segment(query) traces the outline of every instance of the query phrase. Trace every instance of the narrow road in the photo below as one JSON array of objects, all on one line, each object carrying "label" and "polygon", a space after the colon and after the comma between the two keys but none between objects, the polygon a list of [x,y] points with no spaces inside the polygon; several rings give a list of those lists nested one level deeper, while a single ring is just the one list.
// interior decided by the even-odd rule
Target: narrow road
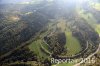
[{"label": "narrow road", "polygon": [[36,39],[38,35],[39,35],[41,31],[39,31],[35,36],[31,36],[33,37],[28,41],[24,42],[19,46],[15,48],[11,51],[10,51],[5,54],[1,56],[0,55],[0,60],[1,60],[6,57],[13,53],[14,52],[19,49],[27,46]]},{"label": "narrow road", "polygon": [[81,64],[85,61],[86,61],[96,54],[98,51],[99,53],[100,47],[100,43],[99,46],[97,50],[93,53],[90,55],[85,59],[78,63],[72,66],[80,66],[80,64]]}]

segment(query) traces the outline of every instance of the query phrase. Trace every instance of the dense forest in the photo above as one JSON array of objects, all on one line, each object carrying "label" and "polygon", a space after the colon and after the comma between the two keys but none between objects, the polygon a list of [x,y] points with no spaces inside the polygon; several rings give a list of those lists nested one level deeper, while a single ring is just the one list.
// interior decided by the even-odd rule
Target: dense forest
[{"label": "dense forest", "polygon": [[[100,49],[99,47],[100,39],[100,18],[99,20],[100,14],[100,8],[97,8],[98,4],[100,5],[100,2],[99,4],[98,0],[94,1],[87,1],[80,4],[76,4],[78,3],[77,1],[73,0],[73,3],[72,1],[56,0],[48,1],[50,0],[42,0],[44,1],[40,1],[33,4],[33,0],[31,4],[24,4],[16,3],[18,4],[13,3],[3,4],[0,3],[0,66],[54,66],[52,65],[60,66],[60,65],[56,63],[52,64],[50,59],[52,58],[57,59],[73,59],[88,58],[88,56],[94,55],[90,58],[95,57],[96,57],[96,64],[98,65],[100,59],[98,49]],[[83,66],[88,66],[90,64],[85,64],[84,62]],[[61,66],[63,66],[63,63],[61,63]],[[66,66],[68,66],[68,63],[66,63]]]}]

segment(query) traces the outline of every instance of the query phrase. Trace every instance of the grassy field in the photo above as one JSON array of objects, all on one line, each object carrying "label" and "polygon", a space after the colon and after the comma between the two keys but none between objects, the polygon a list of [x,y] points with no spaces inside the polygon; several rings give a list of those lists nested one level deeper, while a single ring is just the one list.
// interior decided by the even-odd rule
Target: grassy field
[{"label": "grassy field", "polygon": [[[86,14],[85,13],[83,18],[86,18],[87,22],[93,22],[90,24],[94,25],[93,24],[96,26],[94,27],[95,29],[98,33],[99,35],[100,33],[100,25],[99,23],[98,25],[96,20],[91,13]],[[89,3],[91,7],[97,10],[98,11],[100,11],[100,3],[96,2],[89,1],[91,2]],[[91,15],[88,17],[90,18],[85,17],[89,14]]]},{"label": "grassy field", "polygon": [[60,63],[62,64],[51,65],[54,66],[73,66],[73,64],[71,63]]},{"label": "grassy field", "polygon": [[90,6],[99,11],[100,11],[100,3],[98,3],[90,2]]},{"label": "grassy field", "polygon": [[97,21],[96,20],[91,13],[89,13],[85,12],[82,8],[81,10],[78,10],[78,12],[79,16],[86,20],[87,23],[88,21],[88,25],[89,24],[93,27],[95,27]]},{"label": "grassy field", "polygon": [[99,35],[100,33],[100,24],[97,24],[97,20],[95,18],[92,14],[93,13],[85,13],[85,11],[83,10],[77,10],[80,12],[78,12],[80,17],[84,18],[88,24],[89,24],[94,28],[96,32],[98,32]]},{"label": "grassy field", "polygon": [[42,46],[40,44],[43,42],[40,40],[36,40],[38,41],[33,41],[29,46],[29,47],[32,52],[33,50],[36,55],[37,53],[38,58],[42,60],[48,57],[48,55],[47,55],[41,51],[40,47]]},{"label": "grassy field", "polygon": [[81,50],[81,47],[79,42],[76,38],[72,36],[72,33],[68,27],[67,28],[66,20],[60,19],[58,24],[57,25],[58,28],[61,28],[62,31],[65,32],[66,38],[66,42],[67,40],[65,47],[66,49],[67,47],[67,52],[65,56],[68,55],[69,56],[73,55],[77,53]]},{"label": "grassy field", "polygon": [[96,27],[96,29],[95,29],[98,33],[100,36],[100,25],[99,23]]},{"label": "grassy field", "polygon": [[65,32],[67,40],[66,38],[66,42],[67,41],[65,46],[67,49],[67,54],[66,55],[70,56],[75,54],[79,52],[80,50],[81,52],[81,47],[79,42],[73,35],[72,37],[72,32],[70,30]]}]

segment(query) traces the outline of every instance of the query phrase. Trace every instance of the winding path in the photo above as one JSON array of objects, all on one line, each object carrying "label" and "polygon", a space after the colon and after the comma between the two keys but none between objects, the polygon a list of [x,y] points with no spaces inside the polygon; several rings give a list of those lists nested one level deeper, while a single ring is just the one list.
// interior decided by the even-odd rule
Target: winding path
[{"label": "winding path", "polygon": [[[80,66],[80,64],[81,64],[85,61],[86,61],[96,54],[97,53],[99,52],[100,48],[100,43],[99,46],[97,50],[93,53],[90,55],[85,59],[78,63],[72,66]],[[100,38],[100,35],[99,36]]]}]

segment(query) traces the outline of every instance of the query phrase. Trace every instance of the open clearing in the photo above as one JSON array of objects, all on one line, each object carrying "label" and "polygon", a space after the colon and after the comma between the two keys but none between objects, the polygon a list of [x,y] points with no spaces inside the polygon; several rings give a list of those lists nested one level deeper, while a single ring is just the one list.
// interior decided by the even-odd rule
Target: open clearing
[{"label": "open clearing", "polygon": [[72,31],[71,33],[70,27],[69,29],[66,23],[66,20],[62,19],[60,19],[58,25],[57,23],[57,27],[61,28],[62,31],[65,32],[66,40],[65,48],[67,49],[67,53],[63,55],[67,56],[71,56],[76,54],[80,52],[81,50],[81,46],[79,42],[76,37],[72,36]]},{"label": "open clearing", "polygon": [[81,47],[79,42],[73,35],[72,37],[72,32],[70,30],[65,32],[67,40],[66,38],[66,42],[67,41],[65,46],[67,49],[67,54],[65,54],[69,56],[74,55],[80,52],[81,51]]},{"label": "open clearing", "polygon": [[36,40],[38,41],[33,41],[29,46],[29,47],[32,52],[33,50],[36,55],[37,53],[38,58],[42,60],[44,59],[42,58],[46,59],[44,58],[48,58],[48,54],[47,56],[45,53],[44,54],[40,48],[42,46],[40,45],[42,41],[40,40]]}]

